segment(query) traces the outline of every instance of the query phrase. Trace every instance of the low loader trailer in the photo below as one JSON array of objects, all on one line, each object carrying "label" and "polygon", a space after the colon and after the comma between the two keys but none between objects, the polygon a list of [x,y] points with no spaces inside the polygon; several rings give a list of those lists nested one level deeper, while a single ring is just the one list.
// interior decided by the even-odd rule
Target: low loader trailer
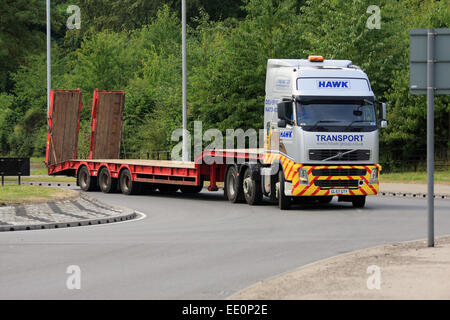
[{"label": "low loader trailer", "polygon": [[351,201],[354,207],[364,207],[366,195],[377,195],[379,188],[379,174],[382,168],[378,163],[378,127],[387,127],[386,116],[386,105],[375,100],[367,75],[349,60],[325,60],[319,56],[311,56],[307,59],[269,59],[267,67],[265,104],[264,109],[264,148],[246,149],[223,149],[205,150],[191,162],[163,160],[119,159],[125,97],[124,91],[94,91],[92,108],[90,151],[87,159],[78,159],[78,139],[82,94],[80,90],[51,90],[50,100],[46,160],[49,175],[64,175],[77,177],[77,184],[84,191],[100,190],[105,193],[120,192],[128,195],[141,193],[145,190],[158,190],[162,193],[197,193],[202,190],[205,182],[209,182],[208,191],[219,191],[218,183],[223,183],[224,195],[232,203],[246,202],[250,205],[257,205],[266,196],[283,210],[289,209],[292,202],[305,200],[329,203],[335,195],[339,201]]}]

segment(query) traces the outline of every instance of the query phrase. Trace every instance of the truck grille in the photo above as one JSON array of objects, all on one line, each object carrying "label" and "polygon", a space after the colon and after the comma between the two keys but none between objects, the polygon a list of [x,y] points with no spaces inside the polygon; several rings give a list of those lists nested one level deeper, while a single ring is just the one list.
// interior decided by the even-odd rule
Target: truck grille
[{"label": "truck grille", "polygon": [[313,177],[314,176],[365,176],[368,170],[364,169],[340,168],[342,169],[316,169],[312,170]]},{"label": "truck grille", "polygon": [[314,182],[315,186],[317,186],[323,188],[333,188],[337,187],[352,188],[357,188],[358,186],[359,181],[357,180],[315,180]]},{"label": "truck grille", "polygon": [[[370,159],[370,150],[365,150],[357,149],[353,151],[350,149],[309,149],[309,160],[315,160],[322,161],[326,159],[330,158],[339,154],[343,154],[339,156],[329,160],[330,161],[362,161]],[[345,152],[349,152],[345,154]]]}]

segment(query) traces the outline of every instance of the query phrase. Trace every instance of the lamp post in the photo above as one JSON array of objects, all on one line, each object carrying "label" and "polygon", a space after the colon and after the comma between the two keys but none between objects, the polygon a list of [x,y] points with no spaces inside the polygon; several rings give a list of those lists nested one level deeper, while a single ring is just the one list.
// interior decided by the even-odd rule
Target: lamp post
[{"label": "lamp post", "polygon": [[182,161],[190,161],[189,153],[187,125],[187,111],[186,113],[187,105],[187,99],[186,80],[187,74],[186,76],[187,71],[186,64],[186,5],[185,0],[182,0],[182,61],[182,117],[183,135],[182,140],[183,138],[182,145]]},{"label": "lamp post", "polygon": [[51,29],[50,8],[50,0],[46,0],[46,25],[47,47],[47,119],[49,115],[50,104],[50,100],[51,80]]}]

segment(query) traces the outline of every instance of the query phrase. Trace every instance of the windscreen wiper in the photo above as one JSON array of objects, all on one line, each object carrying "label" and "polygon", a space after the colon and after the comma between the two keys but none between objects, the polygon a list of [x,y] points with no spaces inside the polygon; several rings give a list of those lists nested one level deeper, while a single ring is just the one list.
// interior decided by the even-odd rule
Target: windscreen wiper
[{"label": "windscreen wiper", "polygon": [[348,129],[355,123],[367,122],[371,122],[373,121],[365,120],[355,120],[351,122],[344,130],[344,131]]},{"label": "windscreen wiper", "polygon": [[327,123],[342,122],[342,120],[319,120],[312,126],[313,127],[309,129],[312,130],[313,130],[319,125],[317,124],[323,123]]}]

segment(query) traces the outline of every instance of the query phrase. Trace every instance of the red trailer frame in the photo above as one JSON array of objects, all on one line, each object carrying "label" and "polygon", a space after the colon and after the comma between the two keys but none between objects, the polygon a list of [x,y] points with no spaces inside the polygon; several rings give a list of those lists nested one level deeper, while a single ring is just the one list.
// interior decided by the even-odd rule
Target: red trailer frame
[{"label": "red trailer frame", "polygon": [[[250,161],[260,161],[262,158],[261,150],[207,150],[197,157],[194,162],[190,162],[159,160],[121,159],[92,159],[95,143],[98,121],[98,114],[97,109],[99,102],[98,97],[99,91],[95,90],[94,93],[92,107],[92,129],[89,159],[78,159],[76,158],[53,164],[48,163],[48,175],[66,175],[78,177],[81,168],[86,167],[91,177],[96,177],[103,168],[107,168],[110,178],[118,179],[122,170],[127,169],[130,173],[132,181],[147,183],[186,186],[198,186],[203,184],[203,181],[210,181],[208,191],[218,191],[217,182],[223,182],[225,177],[227,165],[234,163],[242,163]],[[49,121],[49,133],[54,125],[58,125],[52,122],[52,117],[53,99],[51,99],[51,105]],[[103,93],[110,94],[124,93],[123,91],[100,91]],[[49,139],[47,145],[47,160],[49,156]],[[215,159],[212,163],[204,159]],[[79,129],[79,116],[78,118],[77,133]],[[78,113],[81,109],[81,103],[78,111]],[[53,98],[53,89],[51,96]]]}]

